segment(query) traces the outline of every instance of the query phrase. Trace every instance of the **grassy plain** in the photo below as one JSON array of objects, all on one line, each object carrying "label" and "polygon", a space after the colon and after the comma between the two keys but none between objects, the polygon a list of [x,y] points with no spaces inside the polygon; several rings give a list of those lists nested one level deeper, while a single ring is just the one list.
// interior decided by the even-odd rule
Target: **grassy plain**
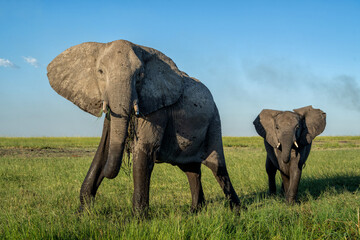
[{"label": "grassy plain", "polygon": [[[360,239],[360,137],[320,137],[316,138],[301,179],[298,197],[298,203],[293,206],[286,205],[281,195],[271,197],[267,196],[267,176],[264,168],[266,155],[261,137],[224,137],[224,144],[228,170],[234,186],[246,209],[237,213],[230,211],[221,189],[209,169],[202,167],[202,182],[207,203],[207,207],[197,214],[190,213],[191,196],[186,176],[176,167],[166,164],[156,164],[153,172],[150,193],[150,217],[146,219],[138,219],[132,215],[131,202],[133,188],[131,172],[128,166],[124,166],[117,178],[113,180],[104,180],[99,189],[93,209],[80,216],[75,214],[79,204],[79,190],[97,147],[99,138],[0,138],[0,239],[7,239]],[[280,190],[280,176],[277,176],[277,185]]]}]

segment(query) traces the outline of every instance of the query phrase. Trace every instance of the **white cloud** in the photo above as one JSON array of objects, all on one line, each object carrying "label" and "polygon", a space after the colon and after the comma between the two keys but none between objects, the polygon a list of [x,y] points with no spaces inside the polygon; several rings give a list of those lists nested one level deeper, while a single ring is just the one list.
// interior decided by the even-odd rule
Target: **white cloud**
[{"label": "white cloud", "polygon": [[17,66],[9,60],[1,58],[0,59],[0,66],[4,67],[17,68],[19,67]]},{"label": "white cloud", "polygon": [[33,66],[37,68],[38,66],[39,68],[39,64],[37,60],[37,59],[34,58],[29,56],[30,57],[23,57],[26,62]]}]

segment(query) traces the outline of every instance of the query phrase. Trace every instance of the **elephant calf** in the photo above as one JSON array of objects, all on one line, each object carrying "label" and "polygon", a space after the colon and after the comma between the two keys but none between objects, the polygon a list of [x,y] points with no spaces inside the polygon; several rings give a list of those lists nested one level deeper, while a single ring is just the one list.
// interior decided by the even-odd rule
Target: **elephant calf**
[{"label": "elephant calf", "polygon": [[282,186],[288,203],[293,203],[296,198],[297,193],[303,166],[309,155],[313,139],[324,131],[326,123],[326,114],[319,109],[315,109],[310,106],[292,110],[295,112],[287,111],[280,111],[264,109],[256,118],[253,123],[258,134],[264,138],[264,142],[267,153],[266,162],[266,170],[268,175],[269,189],[269,194],[276,194],[275,176],[278,169],[279,170],[283,181]]},{"label": "elephant calf", "polygon": [[134,44],[124,40],[120,40],[107,43],[87,42],[71,47],[56,57],[48,66],[48,76],[50,84],[55,91],[85,111],[98,117],[103,111],[108,113],[104,121],[103,134],[97,151],[80,191],[81,209],[94,197],[104,177],[111,179],[116,177],[120,169],[129,126],[133,126],[134,135],[133,146],[133,179],[134,183],[133,210],[142,212],[149,206],[149,196],[150,178],[155,162],[166,162],[177,166],[187,174],[192,196],[192,209],[198,209],[204,202],[204,197],[201,181],[201,164],[205,165],[211,169],[232,206],[238,206],[240,201],[232,185],[226,168],[222,144],[221,127],[219,114],[210,91],[199,81],[179,70],[173,61],[162,53],[154,49]]}]

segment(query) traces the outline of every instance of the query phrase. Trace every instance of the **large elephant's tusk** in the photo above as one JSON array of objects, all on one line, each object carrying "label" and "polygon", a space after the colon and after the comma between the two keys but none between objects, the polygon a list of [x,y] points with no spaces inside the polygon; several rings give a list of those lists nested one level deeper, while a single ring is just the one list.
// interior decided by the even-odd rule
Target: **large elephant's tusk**
[{"label": "large elephant's tusk", "polygon": [[134,101],[134,111],[137,118],[140,114],[139,113],[139,109],[138,102],[136,101]]},{"label": "large elephant's tusk", "polygon": [[106,114],[107,112],[107,108],[108,104],[107,101],[103,101],[103,105],[102,108],[104,113]]},{"label": "large elephant's tusk", "polygon": [[296,148],[300,148],[299,147],[296,141],[294,141],[294,146],[295,144]]},{"label": "large elephant's tusk", "polygon": [[279,148],[280,146],[280,142],[279,142],[276,147]]}]

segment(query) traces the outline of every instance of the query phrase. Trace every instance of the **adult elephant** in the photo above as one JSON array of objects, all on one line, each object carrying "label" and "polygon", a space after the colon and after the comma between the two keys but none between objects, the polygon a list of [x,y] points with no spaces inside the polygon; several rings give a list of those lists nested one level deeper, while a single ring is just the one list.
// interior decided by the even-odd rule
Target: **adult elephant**
[{"label": "adult elephant", "polygon": [[256,130],[259,135],[264,138],[264,142],[267,153],[266,162],[266,170],[268,175],[269,189],[269,194],[276,194],[275,176],[278,169],[280,171],[283,182],[282,187],[285,193],[287,203],[294,203],[297,193],[303,166],[309,155],[311,149],[312,141],[316,136],[322,133],[325,128],[326,122],[326,114],[319,109],[315,109],[310,106],[299,108],[294,110],[294,112],[288,111],[281,111],[264,109],[253,122]]},{"label": "adult elephant", "polygon": [[69,100],[86,112],[99,117],[103,111],[108,113],[104,121],[103,132],[98,149],[81,188],[80,194],[81,210],[94,196],[104,177],[111,179],[116,177],[120,169],[129,125],[135,126],[132,152],[133,160],[133,179],[134,183],[133,204],[134,211],[142,212],[149,206],[149,194],[150,178],[155,162],[166,162],[177,166],[187,174],[192,196],[192,209],[196,210],[204,204],[204,197],[201,181],[201,162],[211,169],[225,194],[232,206],[239,206],[239,199],[232,185],[226,168],[223,150],[219,113],[209,90],[198,80],[190,77],[185,73],[179,70],[173,61],[162,53],[154,49],[134,44],[124,40],[120,40],[107,43],[88,42],[71,47],[56,57],[48,66],[48,76],[50,84],[57,93]]}]

